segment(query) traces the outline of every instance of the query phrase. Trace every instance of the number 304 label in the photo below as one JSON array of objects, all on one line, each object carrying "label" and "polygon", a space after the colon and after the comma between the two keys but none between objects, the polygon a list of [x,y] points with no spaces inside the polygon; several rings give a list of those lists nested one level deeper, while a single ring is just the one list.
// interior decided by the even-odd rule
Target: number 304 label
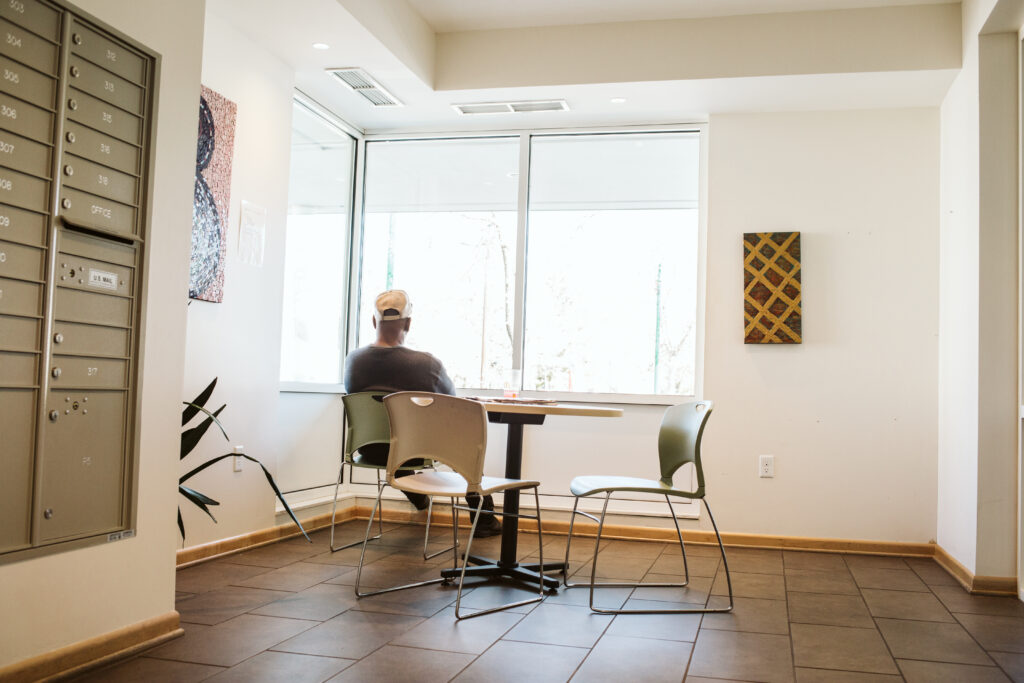
[{"label": "number 304 label", "polygon": [[113,290],[117,290],[118,284],[117,274],[113,273],[94,269],[89,269],[89,275],[88,282],[89,286]]}]

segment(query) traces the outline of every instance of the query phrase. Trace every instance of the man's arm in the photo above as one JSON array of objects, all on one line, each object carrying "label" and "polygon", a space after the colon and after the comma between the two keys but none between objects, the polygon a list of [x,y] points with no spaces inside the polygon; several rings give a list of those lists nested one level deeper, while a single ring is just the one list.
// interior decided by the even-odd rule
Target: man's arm
[{"label": "man's arm", "polygon": [[435,359],[437,363],[437,368],[435,384],[432,392],[444,394],[455,396],[455,388],[453,383],[440,360]]}]

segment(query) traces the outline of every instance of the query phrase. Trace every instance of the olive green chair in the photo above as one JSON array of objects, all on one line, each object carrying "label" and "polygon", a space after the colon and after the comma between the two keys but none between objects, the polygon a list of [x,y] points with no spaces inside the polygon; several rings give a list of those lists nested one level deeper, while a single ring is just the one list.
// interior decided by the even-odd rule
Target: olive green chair
[{"label": "olive green chair", "polygon": [[[396,489],[432,496],[451,498],[453,514],[453,542],[458,533],[458,510],[473,512],[471,528],[461,568],[455,605],[455,617],[460,620],[541,601],[544,595],[543,558],[543,537],[539,537],[541,579],[536,597],[464,614],[460,610],[466,568],[485,496],[512,489],[533,488],[537,515],[496,511],[496,515],[535,519],[541,531],[538,481],[488,477],[483,475],[487,438],[487,416],[483,403],[446,395],[423,392],[400,392],[385,396],[384,403],[390,419],[391,445],[387,466],[387,484]],[[363,592],[361,586],[366,547],[373,525],[373,517],[382,502],[379,494],[368,524],[356,576],[355,591],[359,598],[437,583],[449,583],[451,579],[439,578]],[[449,467],[452,471],[428,470],[397,478],[394,474],[409,463],[421,460],[435,461]],[[476,493],[479,503],[471,507],[457,504],[457,499]],[[458,570],[459,552],[453,547],[452,568]]]},{"label": "olive green chair", "polygon": [[[696,401],[673,406],[666,410],[659,432],[658,446],[661,478],[656,480],[617,476],[583,476],[574,478],[569,487],[575,498],[570,524],[563,575],[564,584],[569,588],[588,587],[590,591],[589,602],[591,611],[609,614],[663,614],[727,612],[733,610],[733,593],[726,555],[720,534],[706,498],[705,482],[701,459],[701,442],[705,427],[713,408],[713,401]],[[682,554],[685,581],[673,583],[597,583],[598,553],[608,505],[614,492],[653,494],[665,497],[674,523]],[[718,608],[659,609],[606,609],[594,607],[595,588],[612,587],[686,587],[690,583],[685,546],[672,503],[673,498],[702,501],[714,530],[722,558],[728,588],[729,606]],[[570,583],[568,579],[569,554],[576,515],[582,515],[598,523],[589,583]],[[686,463],[694,464],[698,485],[693,492],[674,488],[673,475]],[[578,509],[580,498],[605,494],[600,518]]]},{"label": "olive green chair", "polygon": [[[362,468],[375,470],[378,495],[386,484],[380,475],[386,467],[368,461],[357,451],[362,447],[373,444],[390,444],[390,429],[387,412],[384,407],[383,397],[391,392],[361,392],[343,395],[346,428],[342,460],[336,486],[331,520],[330,549],[334,552],[363,544],[362,540],[335,547],[336,512],[339,488],[344,482],[345,466],[349,467],[349,480],[353,481],[354,468]],[[426,560],[452,549],[446,548],[428,554],[432,508],[432,498],[428,510],[423,553]],[[409,471],[433,467],[433,462],[420,460],[402,468]],[[378,532],[371,540],[379,539],[383,535],[382,513],[377,515]]]}]

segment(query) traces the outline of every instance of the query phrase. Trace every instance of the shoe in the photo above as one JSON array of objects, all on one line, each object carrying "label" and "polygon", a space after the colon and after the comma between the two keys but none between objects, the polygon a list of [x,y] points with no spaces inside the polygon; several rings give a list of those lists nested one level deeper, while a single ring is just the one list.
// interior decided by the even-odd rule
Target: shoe
[{"label": "shoe", "polygon": [[476,537],[480,538],[496,536],[502,534],[502,524],[492,515],[482,515],[476,529]]},{"label": "shoe", "polygon": [[405,494],[408,499],[415,507],[419,511],[426,510],[429,505],[429,498],[427,495],[404,491]]}]

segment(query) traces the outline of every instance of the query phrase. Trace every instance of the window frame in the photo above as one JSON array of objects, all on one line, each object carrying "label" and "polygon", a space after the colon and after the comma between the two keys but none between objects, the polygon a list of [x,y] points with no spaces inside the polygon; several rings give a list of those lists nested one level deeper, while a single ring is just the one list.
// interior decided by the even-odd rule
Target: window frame
[{"label": "window frame", "polygon": [[[699,141],[698,234],[696,279],[696,322],[694,394],[629,394],[553,391],[520,391],[520,397],[541,398],[577,403],[591,403],[609,405],[673,405],[703,395],[706,315],[706,289],[708,190],[708,127],[706,123],[688,123],[532,129],[527,128],[454,131],[367,134],[353,127],[297,90],[295,99],[327,115],[355,139],[356,149],[351,218],[346,256],[348,265],[347,297],[348,307],[345,317],[344,354],[358,347],[358,333],[361,322],[360,299],[362,275],[366,162],[366,144],[370,142],[508,137],[519,139],[519,183],[516,211],[516,269],[513,348],[513,366],[522,367],[524,343],[526,278],[522,276],[526,267],[529,208],[529,180],[531,141],[536,137],[579,135],[649,133],[697,133]],[[298,382],[280,382],[280,392],[344,394],[344,385]],[[501,390],[456,388],[458,395],[501,396]]]}]

